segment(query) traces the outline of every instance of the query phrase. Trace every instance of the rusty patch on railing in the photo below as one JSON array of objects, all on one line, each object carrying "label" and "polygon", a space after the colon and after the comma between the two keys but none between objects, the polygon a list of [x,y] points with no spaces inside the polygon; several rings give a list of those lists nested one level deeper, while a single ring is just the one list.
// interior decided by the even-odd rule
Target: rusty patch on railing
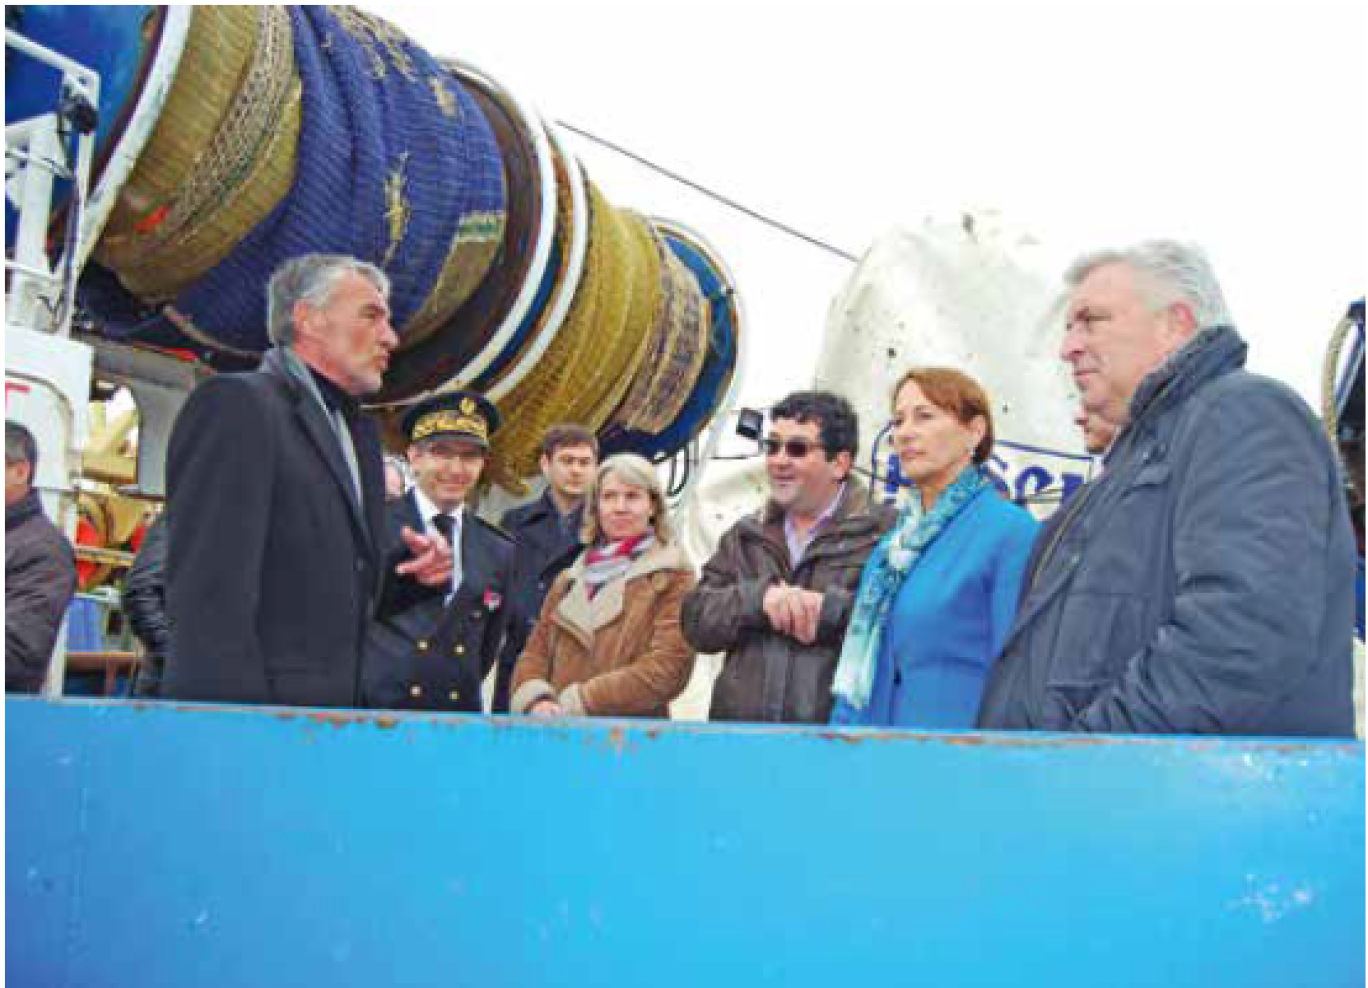
[{"label": "rusty patch on railing", "polygon": [[342,709],[284,708],[237,704],[192,703],[135,699],[111,701],[70,698],[9,698],[9,702],[36,702],[59,706],[79,706],[104,710],[129,709],[140,713],[155,710],[195,713],[236,713],[265,714],[284,721],[300,720],[339,728],[355,724],[371,723],[383,730],[391,730],[403,724],[430,724],[452,728],[487,726],[498,730],[549,729],[569,738],[582,731],[586,744],[604,743],[618,753],[626,752],[641,736],[656,742],[666,735],[705,734],[801,738],[808,736],[858,747],[866,742],[908,742],[920,745],[941,743],[963,748],[1012,749],[1090,749],[1102,746],[1141,746],[1207,755],[1231,754],[1284,757],[1331,757],[1364,758],[1363,742],[1354,739],[1264,738],[1224,736],[1143,736],[992,731],[956,733],[907,729],[815,728],[811,725],[714,723],[705,721],[682,721],[650,726],[579,719],[567,721],[540,721],[522,717]]},{"label": "rusty patch on railing", "polygon": [[300,720],[330,726],[334,728],[342,728],[362,724],[372,724],[383,730],[395,729],[399,723],[399,718],[389,714],[379,714],[348,710],[349,711],[301,710],[299,711],[277,711],[273,714],[277,719],[287,721]]},{"label": "rusty patch on railing", "polygon": [[622,755],[630,746],[628,739],[627,733],[621,726],[615,726],[609,730],[607,739],[609,746],[613,748],[617,754]]},{"label": "rusty patch on railing", "polygon": [[825,740],[838,741],[847,744],[857,745],[866,740],[876,741],[888,739],[879,733],[864,735],[840,731],[825,731],[817,733],[819,737]]}]

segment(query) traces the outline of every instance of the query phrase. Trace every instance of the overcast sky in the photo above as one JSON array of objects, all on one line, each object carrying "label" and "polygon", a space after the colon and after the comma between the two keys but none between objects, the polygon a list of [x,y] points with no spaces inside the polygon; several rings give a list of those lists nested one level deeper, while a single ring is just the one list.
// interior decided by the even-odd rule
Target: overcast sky
[{"label": "overcast sky", "polygon": [[[1241,329],[1253,344],[1252,365],[1286,380],[1314,400],[1326,340],[1347,303],[1364,292],[1368,196],[1368,86],[1363,82],[1368,6],[1362,3],[1094,2],[831,4],[543,2],[502,0],[487,4],[366,6],[398,23],[435,54],[456,56],[493,74],[544,114],[593,132],[857,256],[882,231],[968,210],[996,209],[1065,260],[1078,251],[1159,235],[1195,239],[1209,250]],[[811,379],[829,304],[854,264],[758,224],[587,141],[574,139],[580,158],[611,202],[684,222],[708,237],[734,270],[750,317],[752,368],[742,398],[764,404]]]}]

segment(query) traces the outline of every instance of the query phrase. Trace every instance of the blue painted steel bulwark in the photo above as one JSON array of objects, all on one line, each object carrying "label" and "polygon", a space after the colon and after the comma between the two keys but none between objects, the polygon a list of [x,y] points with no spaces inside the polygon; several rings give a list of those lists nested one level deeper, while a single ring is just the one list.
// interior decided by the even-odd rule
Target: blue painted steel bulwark
[{"label": "blue painted steel bulwark", "polygon": [[9,698],[6,703],[6,973],[13,986],[372,985],[863,985],[1315,986],[1364,984],[1364,745],[1350,742],[1118,738],[775,729],[631,722],[532,723],[511,718],[432,717]]}]

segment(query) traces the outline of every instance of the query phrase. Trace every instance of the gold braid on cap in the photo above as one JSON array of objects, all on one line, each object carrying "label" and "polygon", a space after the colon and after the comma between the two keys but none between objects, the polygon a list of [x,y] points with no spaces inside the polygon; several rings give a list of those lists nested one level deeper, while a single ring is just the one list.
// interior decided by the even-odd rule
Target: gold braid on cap
[{"label": "gold braid on cap", "polygon": [[446,409],[433,412],[423,416],[417,421],[413,430],[411,441],[417,442],[437,433],[452,432],[470,434],[488,443],[488,423],[474,411],[473,402],[468,409],[463,401],[461,411]]}]

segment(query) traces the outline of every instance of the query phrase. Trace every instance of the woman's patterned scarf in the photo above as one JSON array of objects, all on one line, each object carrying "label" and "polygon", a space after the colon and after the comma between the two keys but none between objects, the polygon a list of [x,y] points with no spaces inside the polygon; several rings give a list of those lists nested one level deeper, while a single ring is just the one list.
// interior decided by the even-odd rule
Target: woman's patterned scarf
[{"label": "woman's patterned scarf", "polygon": [[863,709],[869,701],[889,611],[901,586],[925,550],[973,498],[990,483],[982,468],[972,464],[944,491],[930,512],[925,512],[915,487],[901,512],[896,528],[877,545],[864,570],[833,683],[833,693],[856,709]]},{"label": "woman's patterned scarf", "polygon": [[641,535],[620,541],[599,543],[589,549],[586,556],[583,577],[589,595],[591,599],[603,585],[623,575],[637,559],[656,543],[653,533],[647,532]]}]

